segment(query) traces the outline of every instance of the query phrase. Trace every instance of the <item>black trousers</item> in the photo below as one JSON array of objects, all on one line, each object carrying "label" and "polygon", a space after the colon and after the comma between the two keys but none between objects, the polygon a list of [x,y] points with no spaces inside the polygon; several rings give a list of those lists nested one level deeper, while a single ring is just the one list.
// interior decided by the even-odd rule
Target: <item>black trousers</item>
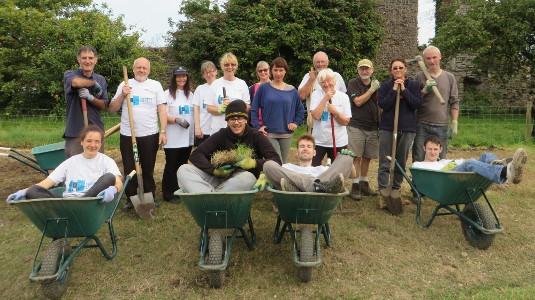
[{"label": "black trousers", "polygon": [[178,169],[181,165],[186,164],[189,158],[192,149],[191,145],[190,147],[176,148],[164,148],[165,156],[166,161],[163,173],[162,182],[162,188],[163,196],[164,200],[168,201],[172,199],[175,191],[179,189],[177,178],[177,173]]},{"label": "black trousers", "polygon": [[[95,183],[82,197],[95,197],[102,191],[110,186],[115,185],[115,181],[116,179],[115,175],[110,173],[106,173],[99,178]],[[26,199],[52,198],[58,197],[52,193],[48,190],[42,187],[37,185],[32,185],[27,191],[26,195]]]},{"label": "black trousers", "polygon": [[[333,154],[333,147],[325,147],[316,145],[315,148],[316,154],[313,158],[312,162],[312,166],[320,166],[325,155],[326,153],[329,159],[331,159],[331,163],[334,162],[335,158]],[[341,152],[339,151],[347,148],[347,145],[342,147],[337,147],[337,152]]]},{"label": "black trousers", "polygon": [[[141,165],[144,193],[151,192],[155,198],[155,191],[154,170],[158,148],[159,134],[157,133],[152,135],[136,138],[138,151],[139,160]],[[120,135],[120,150],[123,162],[123,166],[125,177],[133,170],[135,170],[135,164],[132,146],[132,141],[130,136]],[[138,180],[131,180],[125,191],[128,198],[137,194],[138,184]]]}]

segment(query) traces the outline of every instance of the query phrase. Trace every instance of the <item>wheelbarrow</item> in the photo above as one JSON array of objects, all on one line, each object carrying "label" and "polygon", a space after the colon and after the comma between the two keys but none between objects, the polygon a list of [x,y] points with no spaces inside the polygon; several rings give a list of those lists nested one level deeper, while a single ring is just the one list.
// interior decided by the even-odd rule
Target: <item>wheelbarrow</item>
[{"label": "wheelbarrow", "polygon": [[[416,203],[416,223],[423,228],[428,228],[437,216],[452,215],[459,217],[464,236],[470,245],[479,249],[488,249],[492,244],[496,234],[502,232],[503,228],[485,192],[491,186],[492,182],[478,174],[471,172],[440,171],[414,168],[410,168],[411,179],[396,162],[397,166],[413,190],[413,198]],[[438,203],[433,209],[430,217],[426,220],[422,220],[421,206],[424,197],[434,200]],[[478,201],[481,197],[486,201]]]},{"label": "wheelbarrow", "polygon": [[[62,296],[67,287],[70,268],[75,258],[83,248],[99,248],[103,256],[109,260],[113,259],[117,253],[117,243],[112,220],[118,205],[127,185],[134,173],[133,171],[126,178],[122,189],[111,202],[102,202],[102,197],[77,197],[61,198],[65,187],[57,187],[50,190],[58,198],[25,199],[8,201],[9,204],[14,205],[20,209],[42,233],[41,239],[33,261],[33,266],[29,279],[34,282],[39,282],[44,296],[51,299],[56,299]],[[108,229],[112,247],[111,252],[106,249],[96,234],[105,221],[108,225]],[[52,239],[39,262],[38,258],[44,244],[45,237]],[[74,238],[85,238],[76,245],[71,246],[69,241]]]},{"label": "wheelbarrow", "polygon": [[[303,282],[309,282],[312,277],[312,268],[317,267],[321,264],[321,256],[320,237],[322,235],[328,248],[331,244],[331,233],[328,221],[343,197],[349,194],[347,190],[342,193],[335,194],[304,192],[289,192],[277,190],[268,187],[268,191],[272,192],[274,201],[279,213],[274,230],[274,243],[280,243],[285,233],[289,231],[293,244],[293,260],[298,269],[298,278]],[[292,224],[296,224],[295,228]]]},{"label": "wheelbarrow", "polygon": [[[206,271],[208,274],[210,287],[221,288],[224,278],[224,273],[229,263],[233,243],[236,238],[242,238],[250,251],[255,249],[256,243],[256,236],[250,214],[251,205],[254,197],[258,190],[255,189],[250,191],[238,192],[189,193],[183,193],[180,189],[175,193],[184,203],[201,229],[200,234],[200,255],[199,266],[202,271]],[[246,224],[248,225],[248,230],[243,229]]]},{"label": "wheelbarrow", "polygon": [[58,143],[50,144],[32,148],[32,152],[33,158],[27,154],[21,152],[14,148],[0,147],[0,151],[5,151],[5,153],[0,153],[0,156],[9,157],[46,175],[49,175],[48,170],[54,170],[62,162],[66,159],[65,152],[64,153],[65,142],[60,142]]}]

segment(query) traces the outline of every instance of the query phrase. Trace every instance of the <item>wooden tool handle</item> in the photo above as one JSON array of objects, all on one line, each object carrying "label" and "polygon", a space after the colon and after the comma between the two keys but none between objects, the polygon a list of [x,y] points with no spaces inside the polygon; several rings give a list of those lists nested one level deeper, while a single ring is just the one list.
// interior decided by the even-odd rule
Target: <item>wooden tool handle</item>
[{"label": "wooden tool handle", "polygon": [[81,101],[82,110],[84,122],[84,127],[86,127],[88,126],[88,122],[87,105],[87,100],[84,98],[82,98]]},{"label": "wooden tool handle", "polygon": [[[417,58],[417,62],[419,66],[427,80],[429,80],[433,79],[427,69],[424,62],[422,60],[418,59]],[[437,87],[433,85],[432,89],[434,93],[443,105],[445,102]]]}]

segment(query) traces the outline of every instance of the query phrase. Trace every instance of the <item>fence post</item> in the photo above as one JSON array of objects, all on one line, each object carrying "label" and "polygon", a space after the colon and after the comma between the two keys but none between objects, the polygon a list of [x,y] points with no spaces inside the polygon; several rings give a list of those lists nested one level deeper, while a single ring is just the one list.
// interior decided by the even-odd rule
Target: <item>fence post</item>
[{"label": "fence post", "polygon": [[531,101],[528,101],[526,107],[526,114],[525,133],[525,141],[527,142],[531,141],[531,136],[533,128],[532,112],[532,108],[533,104]]}]

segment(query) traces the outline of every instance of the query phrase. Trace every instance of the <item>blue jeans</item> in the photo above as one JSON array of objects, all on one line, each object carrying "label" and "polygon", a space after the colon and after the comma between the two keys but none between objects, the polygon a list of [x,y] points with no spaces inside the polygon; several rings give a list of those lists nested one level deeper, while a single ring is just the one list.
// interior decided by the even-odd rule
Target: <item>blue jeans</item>
[{"label": "blue jeans", "polygon": [[467,172],[473,172],[478,174],[486,178],[495,183],[501,184],[505,182],[505,179],[501,177],[502,170],[507,166],[499,165],[493,165],[489,163],[497,158],[495,154],[489,153],[485,153],[480,156],[479,160],[471,159],[467,160],[463,163],[455,167],[452,171]]},{"label": "blue jeans", "polygon": [[440,140],[442,144],[443,150],[439,155],[440,159],[446,158],[448,141],[448,125],[443,126],[427,125],[429,124],[417,123],[416,135],[412,149],[412,156],[413,162],[419,161],[423,161],[425,157],[425,153],[423,148],[425,141],[428,137],[432,135],[437,136]]}]

